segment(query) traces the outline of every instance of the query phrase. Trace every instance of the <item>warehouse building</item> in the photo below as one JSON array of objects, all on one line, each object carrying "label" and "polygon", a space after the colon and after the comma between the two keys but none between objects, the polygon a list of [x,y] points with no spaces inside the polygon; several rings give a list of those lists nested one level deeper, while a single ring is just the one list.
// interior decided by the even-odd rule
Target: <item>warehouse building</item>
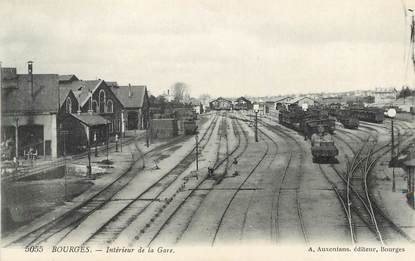
[{"label": "warehouse building", "polygon": [[147,88],[146,86],[140,86],[132,85],[124,86],[112,85],[111,89],[122,104],[124,108],[125,116],[125,126],[127,130],[145,129],[148,124],[149,114],[149,102]]},{"label": "warehouse building", "polygon": [[6,158],[21,157],[27,155],[30,149],[40,156],[56,158],[58,155],[58,142],[56,130],[57,119],[59,108],[59,76],[56,74],[33,74],[33,62],[28,62],[28,74],[18,74],[16,68],[1,68],[1,105],[2,115],[1,119],[2,137],[2,152]]}]

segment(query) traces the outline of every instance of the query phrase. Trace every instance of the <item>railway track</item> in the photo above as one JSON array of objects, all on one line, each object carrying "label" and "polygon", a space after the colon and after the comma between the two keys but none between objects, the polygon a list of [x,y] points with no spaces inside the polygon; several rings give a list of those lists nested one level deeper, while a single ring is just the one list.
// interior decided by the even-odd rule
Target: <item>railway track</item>
[{"label": "railway track", "polygon": [[[127,204],[116,213],[106,222],[83,242],[84,245],[97,245],[110,244],[115,241],[122,232],[137,218],[146,216],[150,223],[148,223],[140,230],[137,239],[141,233],[142,234],[170,203],[187,183],[183,173],[195,160],[194,152],[195,148],[192,149],[176,166],[163,176],[155,183]],[[215,122],[213,124],[201,139],[199,143],[199,149],[203,150],[203,149],[209,142],[213,134],[216,124],[217,118],[215,118]],[[157,208],[157,212],[153,211]]]},{"label": "railway track", "polygon": [[[211,244],[212,246],[215,245],[217,238],[221,228],[222,228],[223,222],[231,206],[239,192],[241,192],[242,187],[244,186],[249,179],[255,172],[260,165],[265,159],[268,155],[270,151],[270,147],[269,143],[266,142],[266,147],[265,151],[257,162],[242,181],[231,196],[231,197],[224,209],[223,213],[222,213],[218,224],[215,231]],[[248,203],[248,206],[245,212],[241,228],[240,239],[242,239],[245,227],[247,215],[250,205],[252,201],[252,194]],[[269,136],[264,132],[260,130],[259,130],[263,136],[267,138],[272,141],[273,141],[271,137]],[[273,144],[276,145],[275,141]],[[261,136],[259,137],[263,139]],[[271,157],[274,158],[275,156]]]},{"label": "railway track", "polygon": [[[330,184],[335,192],[337,197],[339,200],[343,208],[348,221],[348,224],[352,243],[354,243],[356,239],[354,233],[351,215],[350,204],[351,203],[349,198],[348,197],[347,201],[342,197],[340,192],[336,185],[329,179],[325,173],[323,173],[326,179]],[[365,209],[367,209],[370,217],[372,221],[373,219],[375,224],[374,228],[367,223],[369,222],[364,222],[370,227],[371,231],[374,231],[379,239],[382,240],[381,235],[378,228],[374,217],[375,215],[373,212],[372,207],[372,203],[369,198],[368,190],[366,190],[367,197],[367,201],[364,205]],[[385,146],[381,146],[377,151],[383,150]],[[362,217],[362,214],[359,215],[362,220],[365,220],[365,217]],[[354,211],[357,212],[356,207],[353,207]],[[353,151],[354,151],[350,145],[349,148]],[[321,165],[319,165],[321,169],[322,169]],[[367,185],[366,183],[366,187],[367,189]],[[344,143],[348,144],[347,142]]]},{"label": "railway track", "polygon": [[[350,207],[350,206],[345,198],[341,195],[341,191],[330,178],[329,179],[321,164],[319,164],[319,169],[320,167],[321,172],[334,191],[336,196],[340,203],[345,215],[347,221],[347,225],[349,229],[350,239],[352,243],[355,243],[356,239],[355,240],[354,226],[352,222],[351,213],[349,209],[347,208]],[[297,140],[295,138],[290,135],[292,134],[285,133],[286,137],[293,140],[297,145],[297,146],[301,146]],[[351,146],[348,146],[353,152],[354,150]],[[349,144],[344,140],[343,139],[344,143]]]},{"label": "railway track", "polygon": [[[358,214],[359,217],[376,236],[379,241],[383,243],[382,230],[388,229],[390,227],[401,236],[407,240],[413,242],[402,230],[387,217],[385,215],[371,198],[368,186],[368,178],[370,173],[374,166],[381,156],[369,162],[369,156],[365,156],[365,167],[363,171],[363,177],[361,178],[363,190],[364,198],[359,195],[361,204],[359,207],[356,200],[352,202],[349,195],[355,192],[350,190],[356,186],[349,186],[349,182],[343,179],[343,180],[346,185],[346,192],[348,197],[343,197],[339,188],[328,178],[326,173],[323,174],[331,185],[341,203],[347,218],[349,225],[349,229],[352,243],[356,243],[356,237],[354,233],[351,215],[352,211]],[[384,132],[384,130],[391,130],[384,126],[378,126],[374,124],[366,124],[369,126],[363,126],[366,128],[379,134]],[[388,152],[388,143],[380,146],[372,151],[373,154],[379,153],[383,155]],[[343,142],[352,152],[356,153],[356,150],[345,140],[337,136],[337,138]],[[408,126],[404,127],[398,125],[402,129],[407,130]],[[366,210],[366,214],[362,214],[362,209]],[[378,226],[377,218],[381,219]],[[351,165],[357,164],[352,161]],[[335,169],[338,175],[340,173]],[[356,181],[356,177],[354,177],[354,181]],[[321,165],[318,166],[323,170],[322,169]],[[362,200],[366,198],[365,202]],[[357,163],[359,166],[361,163]]]},{"label": "railway track", "polygon": [[[339,178],[342,180],[346,187],[347,199],[347,205],[353,206],[354,213],[356,213],[367,226],[372,233],[376,236],[377,240],[384,244],[385,240],[384,231],[388,230],[389,239],[395,234],[399,235],[399,239],[403,239],[410,242],[414,241],[388,217],[380,209],[372,199],[369,189],[368,182],[369,175],[377,162],[384,154],[388,152],[388,144],[375,149],[374,146],[364,153],[365,145],[360,148],[359,153],[363,155],[363,158],[359,155],[351,160],[349,164],[349,168],[346,172],[346,174],[342,174],[335,166],[331,165],[332,168]],[[378,153],[381,154],[375,158],[372,157]],[[360,177],[355,173],[361,173]],[[351,215],[350,208],[348,213]],[[389,241],[387,237],[385,241]],[[356,188],[361,187],[361,190]]]},{"label": "railway track", "polygon": [[[50,238],[60,233],[64,233],[62,237],[57,239],[58,243],[68,234],[79,226],[80,223],[100,208],[107,202],[109,202],[114,195],[125,187],[132,179],[136,175],[139,168],[136,166],[129,171],[122,175],[107,186],[97,194],[84,202],[77,207],[54,220],[54,221],[46,224],[30,232],[23,235],[6,245],[11,247],[16,246],[28,246],[40,243],[45,242]],[[144,156],[148,156],[167,148],[173,144],[169,144],[163,145],[143,155]],[[216,121],[214,118],[208,128],[209,131]],[[206,130],[204,137],[208,132]]]},{"label": "railway track", "polygon": [[[248,146],[248,138],[246,133],[243,129],[239,121],[234,120],[232,121],[233,131],[235,136],[238,137],[236,148],[240,149],[242,145],[243,146],[241,150],[237,154],[235,157],[237,159],[242,156],[245,152]],[[198,196],[203,199],[194,200],[198,203],[196,203],[197,207],[192,210],[187,221],[186,220],[186,225],[181,230],[178,236],[175,238],[174,243],[178,243],[180,241],[184,234],[187,230],[195,214],[200,208],[204,200],[208,195],[211,190],[207,188],[206,193],[200,194],[199,195],[193,195],[189,197],[189,198],[191,202],[192,198],[197,198],[197,196]],[[241,133],[244,138],[245,139],[241,139]],[[214,188],[214,185],[212,185],[212,188]],[[189,204],[191,203],[187,202],[185,203]],[[244,142],[241,141],[244,140]]]},{"label": "railway track", "polygon": [[[360,202],[361,208],[355,208],[355,212],[359,214],[363,220],[362,213],[358,210],[364,209],[367,214],[365,222],[370,229],[376,236],[379,241],[383,244],[383,240],[382,233],[380,229],[376,220],[379,215],[384,218],[390,226],[394,227],[396,231],[410,241],[411,241],[407,235],[403,235],[403,231],[399,228],[388,218],[385,219],[385,214],[383,212],[375,211],[373,205],[375,205],[375,201],[371,200],[370,193],[368,186],[368,180],[369,174],[377,162],[390,150],[388,142],[385,145],[381,145],[377,148],[373,145],[372,149],[366,152],[366,156],[362,157],[358,162],[356,162],[357,158],[355,157],[349,162],[349,166],[353,166],[351,168],[357,169],[364,162],[366,162],[365,167],[361,172],[362,173],[360,178],[353,177],[354,172],[348,173],[350,172],[346,171],[346,175],[347,182],[337,169],[333,165],[332,167],[335,171],[342,179],[347,185],[346,192],[349,196],[351,188],[362,186],[363,190],[362,197],[357,190],[355,194],[360,201],[353,203],[354,205],[358,205]],[[370,158],[376,154],[380,154],[375,159],[369,162]],[[350,185],[350,178],[355,184],[354,187]],[[359,153],[362,152],[365,146],[363,146],[359,149]],[[348,205],[352,204],[352,203],[348,197]],[[380,132],[376,128],[375,131]],[[377,206],[376,208],[378,211],[379,209]],[[351,175],[351,178],[348,176]]]},{"label": "railway track", "polygon": [[[354,230],[354,224],[352,223],[352,219],[349,201],[341,195],[341,191],[330,178],[328,178],[327,174],[323,169],[322,165],[320,164],[319,163],[319,167],[321,171],[321,172],[334,191],[336,196],[340,203],[345,215],[347,221],[347,225],[349,229],[350,239],[352,243],[356,243],[356,236]],[[285,134],[291,139],[295,140],[297,146],[301,146],[296,139],[289,134]],[[352,210],[356,211],[355,207],[352,207]],[[360,216],[361,219],[364,220],[364,217]],[[368,223],[365,224],[368,225]]]},{"label": "railway track", "polygon": [[[297,186],[294,190],[288,189],[290,190],[283,190],[291,193],[290,198],[294,197],[295,203],[290,205],[295,205],[298,221],[303,239],[305,244],[309,245],[310,241],[304,221],[302,214],[301,206],[299,198],[300,185],[300,181],[296,180]],[[284,136],[289,140],[293,141],[295,146],[297,147],[297,151],[301,152],[299,160],[300,163],[298,171],[302,173],[302,165],[304,161],[304,156],[303,149],[300,143],[290,134],[280,127],[271,125],[262,120],[261,119],[261,124],[266,128],[270,130],[279,136]],[[280,204],[281,192],[283,191],[282,187],[285,182],[286,173],[291,165],[292,157],[292,153],[290,156],[289,163],[286,168],[282,177],[282,181],[281,186],[278,190],[278,197],[276,205],[277,208],[275,218],[274,224],[276,225],[275,231],[279,231],[279,218],[278,209],[280,209]],[[278,243],[278,233],[274,237]]]},{"label": "railway track", "polygon": [[[197,204],[196,209],[193,205],[193,210],[188,212],[188,218],[185,218],[185,224],[183,229],[175,239],[175,243],[179,242],[184,234],[187,230],[191,222],[193,217],[198,210],[203,201],[206,197],[212,190],[215,185],[214,183],[206,184],[209,182],[209,178],[210,177],[206,176],[192,188],[188,194],[181,199],[171,212],[159,226],[159,228],[153,231],[152,235],[147,236],[144,240],[145,244],[151,245],[158,239],[160,235],[172,221],[175,218],[179,211],[186,209],[186,203],[191,202],[196,192],[203,188],[202,186],[207,186],[209,187],[203,191],[207,192],[203,194],[203,198]],[[234,149],[223,159],[217,158],[217,159],[214,165],[214,171],[217,171],[220,167],[225,168],[229,167],[226,163],[229,157],[235,154],[241,147],[241,136],[239,133],[238,138],[238,142]],[[247,146],[245,145],[236,157],[240,157],[246,150]],[[245,144],[247,144],[247,137],[244,131],[241,131],[245,140]],[[220,148],[217,149],[220,150]]]}]

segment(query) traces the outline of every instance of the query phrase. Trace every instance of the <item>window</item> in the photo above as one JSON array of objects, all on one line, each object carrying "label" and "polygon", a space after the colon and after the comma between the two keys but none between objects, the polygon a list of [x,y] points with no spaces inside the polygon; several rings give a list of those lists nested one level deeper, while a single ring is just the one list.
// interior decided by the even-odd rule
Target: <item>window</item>
[{"label": "window", "polygon": [[66,104],[66,113],[72,113],[72,103],[70,97],[67,97]]},{"label": "window", "polygon": [[105,102],[106,98],[105,95],[105,91],[101,89],[99,93],[99,112],[101,113],[105,113],[105,109],[106,105]]},{"label": "window", "polygon": [[92,111],[96,113],[98,110],[98,104],[96,100],[93,100],[92,103]]},{"label": "window", "polygon": [[113,103],[111,99],[108,99],[107,104],[107,112],[109,113],[113,113]]},{"label": "window", "polygon": [[109,122],[109,133],[113,133],[113,123],[111,122]]}]

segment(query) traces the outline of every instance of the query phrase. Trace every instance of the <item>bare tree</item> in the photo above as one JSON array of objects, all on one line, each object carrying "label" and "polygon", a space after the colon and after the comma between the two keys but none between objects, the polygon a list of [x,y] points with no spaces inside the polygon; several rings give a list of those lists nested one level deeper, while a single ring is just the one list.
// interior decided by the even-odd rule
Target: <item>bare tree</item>
[{"label": "bare tree", "polygon": [[171,88],[171,92],[176,102],[183,102],[190,97],[189,92],[190,94],[190,89],[188,85],[186,83],[180,82],[176,82]]},{"label": "bare tree", "polygon": [[203,94],[199,96],[199,101],[204,105],[208,105],[209,101],[211,100],[211,96],[208,94]]}]

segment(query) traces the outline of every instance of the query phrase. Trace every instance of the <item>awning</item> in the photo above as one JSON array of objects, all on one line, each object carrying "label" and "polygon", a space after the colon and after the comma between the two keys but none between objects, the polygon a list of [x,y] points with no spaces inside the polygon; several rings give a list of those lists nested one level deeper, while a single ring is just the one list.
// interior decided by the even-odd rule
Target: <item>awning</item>
[{"label": "awning", "polygon": [[412,160],[408,160],[402,163],[407,167],[415,167],[415,159],[410,159]]},{"label": "awning", "polygon": [[79,113],[81,114],[70,114],[70,115],[89,127],[95,126],[104,125],[108,124],[108,120],[99,115],[95,114],[83,113]]}]

